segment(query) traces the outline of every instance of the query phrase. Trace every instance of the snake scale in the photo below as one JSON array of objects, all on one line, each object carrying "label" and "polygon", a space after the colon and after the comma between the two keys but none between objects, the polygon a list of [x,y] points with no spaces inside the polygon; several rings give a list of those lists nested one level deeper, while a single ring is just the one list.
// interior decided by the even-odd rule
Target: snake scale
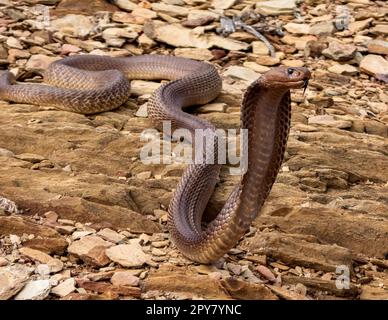
[{"label": "snake scale", "polygon": [[[247,171],[242,175],[240,182],[234,189],[216,218],[205,227],[201,226],[202,216],[217,182],[221,168],[221,164],[190,164],[186,169],[173,195],[168,212],[168,226],[172,240],[184,256],[197,262],[208,263],[216,261],[237,244],[259,212],[271,189],[283,160],[290,124],[290,89],[306,87],[310,76],[309,70],[305,68],[295,68],[279,67],[272,69],[251,84],[244,94],[241,106],[241,128],[248,129],[248,138],[245,146],[248,151]],[[216,130],[211,123],[183,111],[185,107],[207,103],[217,97],[222,87],[222,81],[215,67],[210,64],[183,58],[155,55],[147,55],[119,58],[90,55],[78,55],[65,58],[50,64],[44,75],[44,84],[17,84],[13,75],[7,71],[0,76],[0,99],[23,103],[53,106],[60,109],[85,114],[91,114],[111,110],[119,106],[127,100],[130,95],[130,79],[171,80],[158,88],[151,97],[148,104],[148,114],[155,126],[159,126],[164,119],[172,122],[172,129],[185,128],[193,133],[197,129],[209,129],[212,133]],[[213,143],[217,145],[217,139],[214,135]]]}]

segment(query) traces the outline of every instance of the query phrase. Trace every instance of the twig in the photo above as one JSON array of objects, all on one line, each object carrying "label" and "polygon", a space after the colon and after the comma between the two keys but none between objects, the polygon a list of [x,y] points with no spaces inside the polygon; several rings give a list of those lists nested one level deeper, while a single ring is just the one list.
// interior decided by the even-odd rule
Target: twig
[{"label": "twig", "polygon": [[254,35],[255,36],[266,45],[272,57],[275,57],[275,50],[271,43],[258,31],[253,27],[242,22],[241,18],[237,17],[233,17],[233,19],[231,19],[227,17],[221,17],[221,27],[218,31],[224,36],[226,36],[231,33],[236,31],[237,30],[242,29]]},{"label": "twig", "polygon": [[275,50],[271,43],[260,33],[255,29],[251,26],[243,24],[242,23],[242,28],[246,31],[251,33],[254,35],[266,45],[272,57],[275,57]]}]

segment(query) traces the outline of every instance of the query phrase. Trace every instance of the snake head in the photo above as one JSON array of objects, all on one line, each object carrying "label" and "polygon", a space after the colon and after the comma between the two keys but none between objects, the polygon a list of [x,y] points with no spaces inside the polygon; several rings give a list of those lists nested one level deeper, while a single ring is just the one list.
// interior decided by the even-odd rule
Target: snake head
[{"label": "snake head", "polygon": [[264,74],[262,76],[259,80],[263,87],[286,90],[300,88],[304,88],[304,92],[308,86],[308,82],[311,77],[311,73],[307,68],[303,67],[286,67],[282,66],[282,67],[273,68]]}]

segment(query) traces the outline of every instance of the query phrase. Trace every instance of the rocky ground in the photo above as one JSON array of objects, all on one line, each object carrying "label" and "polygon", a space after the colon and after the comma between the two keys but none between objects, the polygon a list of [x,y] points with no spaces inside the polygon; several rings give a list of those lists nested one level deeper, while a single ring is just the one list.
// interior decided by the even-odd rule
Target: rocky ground
[{"label": "rocky ground", "polygon": [[[183,163],[145,165],[139,159],[141,131],[153,127],[147,118],[146,101],[159,82],[133,80],[133,94],[126,104],[115,111],[86,116],[41,106],[0,102],[0,197],[0,265],[0,299],[371,299],[388,299],[388,91],[388,5],[386,1],[356,0],[317,1],[193,0],[134,1],[39,0],[0,0],[0,69],[8,69],[17,75],[19,81],[40,82],[42,73],[50,62],[68,55],[84,53],[119,56],[159,53],[208,61],[218,68],[224,80],[223,91],[214,102],[195,111],[198,116],[210,120],[219,128],[238,128],[240,95],[250,82],[274,65],[307,66],[314,75],[304,97],[301,90],[292,93],[292,126],[285,161],[264,209],[242,241],[219,262],[210,266],[194,263],[184,258],[170,242],[166,226],[167,207],[184,167]],[[268,47],[253,34],[240,29],[228,35],[220,33],[222,16],[240,18],[247,25],[255,25],[274,47],[275,54],[271,56]],[[226,167],[207,211],[216,213],[239,178],[229,175]],[[343,280],[348,271],[350,284]]]}]

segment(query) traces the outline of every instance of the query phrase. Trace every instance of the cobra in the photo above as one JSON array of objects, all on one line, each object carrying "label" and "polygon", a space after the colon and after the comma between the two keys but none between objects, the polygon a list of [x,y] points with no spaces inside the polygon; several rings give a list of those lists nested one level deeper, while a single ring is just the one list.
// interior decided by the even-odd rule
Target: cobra
[{"label": "cobra", "polygon": [[[216,261],[237,244],[259,213],[274,183],[283,160],[290,127],[291,104],[290,99],[290,89],[305,88],[311,76],[308,68],[297,68],[277,67],[268,71],[250,85],[244,94],[241,105],[241,128],[248,130],[248,140],[245,146],[248,152],[247,169],[231,193],[218,215],[205,227],[201,225],[203,213],[213,192],[220,173],[221,164],[190,164],[185,170],[169,205],[168,223],[171,239],[184,256],[201,263],[210,263]],[[148,113],[154,125],[159,127],[164,120],[170,120],[173,129],[184,128],[194,133],[197,128],[214,132],[213,146],[201,152],[218,149],[213,147],[217,144],[214,125],[205,120],[184,111],[187,106],[204,104],[217,97],[222,87],[222,81],[215,67],[207,63],[182,58],[156,55],[148,55],[120,58],[90,55],[80,55],[66,58],[52,63],[44,74],[44,84],[16,84],[13,75],[6,71],[0,76],[0,99],[23,103],[53,106],[60,109],[85,114],[91,114],[115,109],[127,100],[130,95],[130,79],[167,79],[172,81],[160,86],[152,95],[148,104]]]}]

